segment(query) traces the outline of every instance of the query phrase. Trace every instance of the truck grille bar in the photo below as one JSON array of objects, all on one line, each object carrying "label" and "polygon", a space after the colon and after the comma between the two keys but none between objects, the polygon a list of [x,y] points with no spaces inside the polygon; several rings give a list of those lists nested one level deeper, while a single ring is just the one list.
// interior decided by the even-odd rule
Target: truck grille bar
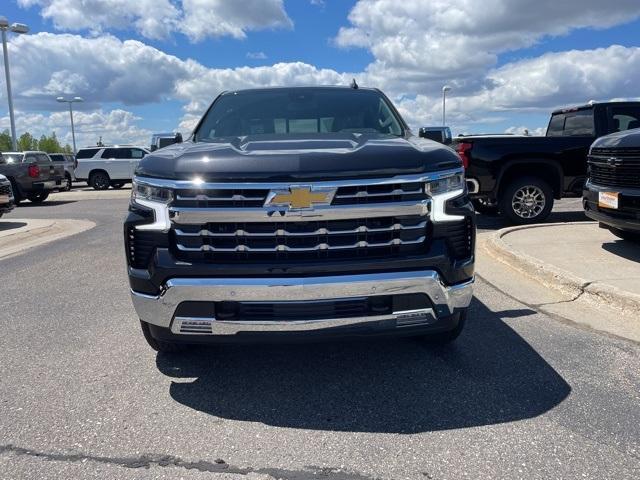
[{"label": "truck grille bar", "polygon": [[594,184],[607,187],[626,188],[640,188],[640,149],[621,149],[593,149],[588,159],[589,173],[589,179]]},{"label": "truck grille bar", "polygon": [[[248,183],[210,183],[198,181],[137,178],[137,182],[152,186],[172,188],[174,198],[163,210],[167,216],[164,224],[169,232],[169,246],[175,258],[187,262],[267,262],[273,264],[304,261],[333,260],[348,261],[358,258],[392,258],[422,255],[427,251],[434,231],[432,213],[437,198],[426,195],[425,183],[460,174],[461,168],[420,174],[373,179]],[[447,222],[459,223],[460,217],[443,215]]]}]

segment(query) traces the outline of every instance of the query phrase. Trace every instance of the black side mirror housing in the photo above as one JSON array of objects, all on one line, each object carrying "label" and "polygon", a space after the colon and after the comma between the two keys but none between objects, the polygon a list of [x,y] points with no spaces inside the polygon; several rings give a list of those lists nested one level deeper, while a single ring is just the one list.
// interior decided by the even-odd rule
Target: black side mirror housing
[{"label": "black side mirror housing", "polygon": [[175,137],[174,136],[175,143],[183,143],[183,137],[181,133],[180,132],[176,132]]},{"label": "black side mirror housing", "polygon": [[452,143],[452,136],[451,131],[449,127],[421,127],[419,130],[419,137],[425,138],[447,145]]}]

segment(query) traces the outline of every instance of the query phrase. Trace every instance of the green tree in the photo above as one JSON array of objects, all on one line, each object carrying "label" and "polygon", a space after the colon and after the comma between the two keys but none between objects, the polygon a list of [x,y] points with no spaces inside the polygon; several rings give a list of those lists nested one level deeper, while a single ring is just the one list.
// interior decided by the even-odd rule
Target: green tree
[{"label": "green tree", "polygon": [[0,152],[4,152],[13,150],[12,149],[12,141],[11,136],[9,130],[6,129],[0,133]]},{"label": "green tree", "polygon": [[64,153],[73,154],[73,150],[71,146],[69,144],[65,144],[65,145],[62,149],[62,153]]},{"label": "green tree", "polygon": [[36,150],[38,149],[38,142],[30,133],[26,132],[18,137],[17,145],[19,151]]},{"label": "green tree", "polygon": [[56,153],[61,152],[62,148],[58,140],[55,132],[53,132],[51,136],[42,135],[38,143],[38,150],[44,151],[48,153]]}]

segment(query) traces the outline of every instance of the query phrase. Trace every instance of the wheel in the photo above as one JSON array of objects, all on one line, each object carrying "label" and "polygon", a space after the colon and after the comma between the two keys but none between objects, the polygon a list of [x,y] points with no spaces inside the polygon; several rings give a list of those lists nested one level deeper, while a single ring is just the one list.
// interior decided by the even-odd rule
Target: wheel
[{"label": "wheel", "polygon": [[498,203],[490,203],[489,199],[483,198],[477,198],[472,200],[472,203],[476,211],[484,215],[494,215],[498,213]]},{"label": "wheel", "polygon": [[502,214],[506,216],[509,221],[515,224],[530,224],[542,222],[548,217],[552,210],[554,201],[553,192],[549,184],[540,178],[532,177],[522,177],[514,180],[506,187],[502,193],[499,203]]},{"label": "wheel", "polygon": [[141,320],[141,326],[144,337],[150,347],[156,351],[166,353],[175,353],[183,351],[187,348],[187,345],[185,344],[164,341],[155,339],[152,335],[150,329],[149,324]]},{"label": "wheel", "polygon": [[467,314],[467,310],[458,313],[458,324],[453,330],[431,334],[425,335],[421,337],[422,341],[428,344],[433,345],[445,345],[450,343],[456,340],[459,336],[463,330],[466,322]]},{"label": "wheel", "polygon": [[616,236],[621,239],[637,243],[640,243],[640,232],[634,232],[630,231],[611,228],[610,231]]},{"label": "wheel", "polygon": [[11,184],[14,198],[14,202],[17,207],[23,199],[17,186],[14,180],[10,179]]},{"label": "wheel", "polygon": [[32,203],[34,203],[38,204],[43,202],[47,199],[49,195],[48,191],[44,192],[41,192],[28,194],[27,197]]},{"label": "wheel", "polygon": [[70,191],[72,187],[72,181],[71,177],[69,173],[66,173],[65,176],[65,181],[64,186],[60,189],[63,191]]},{"label": "wheel", "polygon": [[111,182],[111,187],[115,189],[119,189],[123,187],[125,183],[126,182]]},{"label": "wheel", "polygon": [[106,172],[99,171],[91,173],[89,180],[89,185],[93,187],[96,190],[105,190],[109,188],[110,184],[110,178]]}]

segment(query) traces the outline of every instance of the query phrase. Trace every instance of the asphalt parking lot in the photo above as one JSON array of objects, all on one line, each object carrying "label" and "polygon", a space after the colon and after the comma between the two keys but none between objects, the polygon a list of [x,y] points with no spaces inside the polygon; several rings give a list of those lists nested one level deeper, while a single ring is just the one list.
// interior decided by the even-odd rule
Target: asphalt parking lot
[{"label": "asphalt parking lot", "polygon": [[[632,479],[640,477],[640,346],[633,342],[582,328],[534,310],[479,278],[468,327],[453,347],[433,349],[412,340],[279,346],[231,346],[195,349],[184,356],[157,355],[145,344],[129,298],[122,244],[121,223],[127,207],[126,192],[117,192],[111,200],[73,200],[74,190],[38,206],[24,205],[5,217],[81,219],[97,223],[93,229],[0,261],[2,277],[0,356],[0,478],[142,478],[333,479],[598,478]],[[581,221],[580,199],[566,199],[559,203],[549,221]],[[498,217],[480,217],[482,232],[503,227]]]}]

